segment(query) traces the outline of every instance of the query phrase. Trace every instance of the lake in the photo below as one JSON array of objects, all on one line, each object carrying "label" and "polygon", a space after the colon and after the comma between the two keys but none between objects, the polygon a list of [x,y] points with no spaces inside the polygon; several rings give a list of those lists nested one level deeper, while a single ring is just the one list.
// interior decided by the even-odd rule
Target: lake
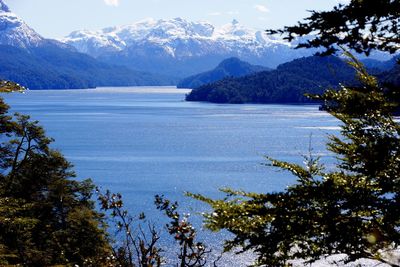
[{"label": "lake", "polygon": [[325,148],[327,135],[337,133],[338,121],[327,113],[319,111],[317,105],[238,105],[185,102],[184,98],[188,90],[176,89],[172,87],[133,87],[131,88],[102,88],[86,90],[68,90],[28,91],[23,94],[18,93],[5,95],[6,102],[11,105],[12,111],[30,115],[32,119],[39,120],[46,130],[47,134],[56,140],[52,147],[59,149],[74,165],[79,179],[90,177],[101,188],[122,193],[127,207],[134,214],[144,211],[152,221],[161,216],[153,206],[154,194],[164,194],[167,198],[178,201],[184,210],[192,213],[206,209],[203,205],[184,196],[184,192],[188,191],[214,197],[220,197],[219,188],[228,187],[250,191],[267,192],[282,190],[295,181],[294,176],[263,165],[265,155],[287,161],[303,163],[302,155],[308,154],[310,146],[314,155],[321,156],[329,169],[334,160]]}]

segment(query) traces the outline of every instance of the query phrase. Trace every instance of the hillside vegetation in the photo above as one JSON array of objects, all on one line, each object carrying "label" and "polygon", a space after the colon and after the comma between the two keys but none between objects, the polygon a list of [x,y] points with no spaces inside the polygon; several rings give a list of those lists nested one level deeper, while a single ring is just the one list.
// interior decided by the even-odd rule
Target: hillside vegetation
[{"label": "hillside vegetation", "polygon": [[319,94],[324,92],[328,88],[338,88],[340,83],[355,84],[354,74],[354,70],[342,60],[337,57],[332,56],[326,57],[313,56],[297,59],[281,65],[276,70],[261,72],[238,78],[229,78],[213,83],[201,86],[193,90],[185,99],[189,101],[205,101],[217,103],[305,103],[313,101],[303,95],[306,93],[313,94]]}]

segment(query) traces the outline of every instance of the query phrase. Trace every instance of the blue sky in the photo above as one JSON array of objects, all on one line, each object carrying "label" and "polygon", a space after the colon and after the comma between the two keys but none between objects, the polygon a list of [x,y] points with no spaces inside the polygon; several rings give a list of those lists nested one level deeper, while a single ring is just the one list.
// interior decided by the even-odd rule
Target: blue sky
[{"label": "blue sky", "polygon": [[65,36],[74,30],[83,29],[98,29],[111,26],[128,24],[145,18],[166,19],[180,17],[191,20],[205,20],[217,25],[222,25],[236,19],[246,26],[253,27],[257,29],[278,28],[284,25],[291,25],[308,15],[307,10],[328,10],[340,2],[346,2],[346,0],[5,0],[14,13],[18,14],[34,29],[47,38],[57,38]]}]

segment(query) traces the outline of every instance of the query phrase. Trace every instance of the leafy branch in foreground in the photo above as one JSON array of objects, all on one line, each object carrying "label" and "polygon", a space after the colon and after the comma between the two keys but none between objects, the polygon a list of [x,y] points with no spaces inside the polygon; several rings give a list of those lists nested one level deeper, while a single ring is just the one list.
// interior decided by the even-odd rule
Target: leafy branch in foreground
[{"label": "leafy branch in foreground", "polygon": [[364,53],[368,55],[375,50],[379,50],[394,53],[399,49],[400,37],[400,1],[396,0],[351,0],[349,4],[344,5],[340,4],[330,11],[312,11],[311,16],[305,19],[305,22],[299,22],[298,25],[286,27],[280,30],[268,30],[269,34],[274,34],[278,33],[283,34],[288,41],[293,41],[299,36],[306,36],[310,39],[299,43],[298,48],[324,48],[324,54],[332,54],[339,50],[337,45],[344,45],[348,48],[360,53]]},{"label": "leafy branch in foreground", "polygon": [[[226,249],[239,247],[244,251],[253,250],[257,256],[256,265],[283,266],[291,259],[301,258],[312,262],[324,256],[341,253],[347,254],[347,261],[353,261],[362,258],[368,258],[388,262],[384,253],[400,246],[400,126],[391,116],[396,105],[388,99],[383,88],[379,87],[376,79],[368,74],[359,62],[352,58],[350,63],[356,70],[362,86],[356,87],[342,87],[340,91],[328,90],[317,98],[327,103],[329,113],[341,121],[341,136],[331,136],[327,148],[337,155],[338,164],[334,170],[325,173],[311,157],[307,162],[306,167],[291,163],[270,159],[272,166],[288,171],[297,177],[297,183],[282,192],[262,194],[223,190],[228,195],[225,199],[215,200],[199,195],[191,196],[212,206],[213,211],[205,216],[207,227],[215,231],[225,229],[233,233],[234,238],[226,242]],[[400,258],[391,262],[391,266],[400,266]]]},{"label": "leafy branch in foreground", "polygon": [[163,260],[161,254],[162,250],[158,247],[159,235],[154,225],[148,224],[145,230],[143,225],[145,218],[144,214],[140,214],[138,218],[131,217],[124,206],[121,194],[114,194],[107,190],[105,193],[101,193],[99,189],[97,189],[98,199],[102,210],[109,213],[109,215],[115,224],[116,230],[113,251],[113,259],[115,266],[130,267],[138,266],[143,267],[152,267],[161,266]]},{"label": "leafy branch in foreground", "polygon": [[[178,207],[178,203],[176,202],[173,203],[166,199],[162,196],[157,195],[155,198],[155,202],[157,209],[164,212],[167,217],[172,220],[166,225],[168,231],[170,235],[174,236],[174,238],[178,243],[180,247],[180,251],[178,255],[179,263],[179,267],[199,267],[206,266],[207,262],[207,258],[211,251],[201,242],[196,242],[197,231],[189,221],[188,219],[188,215],[181,216],[177,211]],[[221,258],[217,258],[217,260],[213,263],[216,267],[216,262]]]},{"label": "leafy branch in foreground", "polygon": [[[104,194],[97,188],[98,199],[102,210],[108,213],[110,220],[116,228],[116,233],[114,236],[113,257],[112,262],[113,266],[131,267],[135,266],[146,267],[160,266],[166,262],[162,255],[164,251],[158,246],[160,238],[159,234],[154,225],[147,224],[147,230],[143,227],[145,220],[144,214],[140,214],[137,218],[130,216],[124,205],[121,194],[114,194],[107,190]],[[172,220],[167,224],[167,231],[177,241],[179,246],[178,261],[177,266],[184,267],[200,267],[204,266],[209,262],[207,257],[211,252],[202,242],[195,242],[197,231],[188,220],[188,215],[181,216],[177,211],[178,206],[177,202],[173,203],[158,194],[155,198],[155,204],[158,210],[163,211],[167,217]],[[219,259],[214,262],[214,267]]]}]

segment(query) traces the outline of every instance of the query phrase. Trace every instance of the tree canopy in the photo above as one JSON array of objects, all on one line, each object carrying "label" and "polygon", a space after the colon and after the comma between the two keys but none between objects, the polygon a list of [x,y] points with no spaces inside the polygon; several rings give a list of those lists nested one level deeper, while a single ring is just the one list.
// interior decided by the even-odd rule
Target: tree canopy
[{"label": "tree canopy", "polygon": [[288,26],[278,30],[267,30],[271,34],[279,33],[284,35],[287,40],[291,41],[300,36],[307,36],[308,40],[304,42],[299,42],[298,48],[324,48],[324,54],[331,54],[339,50],[339,46],[345,46],[349,49],[353,49],[359,53],[364,53],[368,55],[374,50],[378,50],[393,53],[399,49],[400,37],[400,1],[396,0],[352,0],[346,5],[340,4],[330,11],[311,11],[311,16],[294,26]]},{"label": "tree canopy", "polygon": [[[0,265],[46,266],[57,265],[101,266],[107,257],[111,254],[102,214],[96,211],[91,197],[94,187],[90,180],[77,181],[69,163],[60,152],[52,149],[50,145],[53,140],[47,137],[42,127],[35,121],[31,121],[29,117],[18,114],[12,115],[8,114],[9,107],[0,99],[0,237]],[[1,81],[0,90],[4,92],[23,90],[23,88],[14,83]]]}]

